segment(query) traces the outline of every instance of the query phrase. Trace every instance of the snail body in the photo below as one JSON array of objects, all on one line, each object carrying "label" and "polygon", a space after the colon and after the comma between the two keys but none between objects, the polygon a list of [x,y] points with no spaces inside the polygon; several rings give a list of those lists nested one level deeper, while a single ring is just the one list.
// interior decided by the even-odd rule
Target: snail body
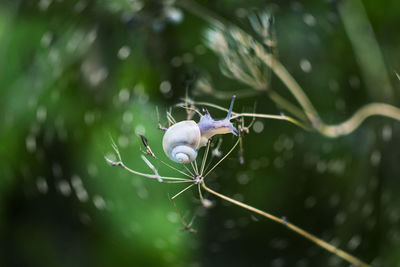
[{"label": "snail body", "polygon": [[192,162],[196,159],[198,149],[206,145],[209,140],[213,135],[231,133],[237,136],[237,130],[230,121],[231,112],[232,110],[235,97],[233,97],[227,117],[224,119],[215,121],[208,112],[200,118],[198,123],[192,120],[187,120],[176,123],[167,129],[162,142],[164,151],[169,158],[175,162],[185,164]]}]

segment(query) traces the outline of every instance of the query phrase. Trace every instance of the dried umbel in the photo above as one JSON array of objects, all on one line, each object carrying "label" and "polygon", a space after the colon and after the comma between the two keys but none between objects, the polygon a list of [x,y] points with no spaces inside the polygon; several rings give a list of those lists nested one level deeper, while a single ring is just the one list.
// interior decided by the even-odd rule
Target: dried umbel
[{"label": "dried umbel", "polygon": [[196,159],[198,149],[201,147],[206,145],[209,139],[215,135],[220,134],[232,133],[232,134],[237,135],[237,130],[230,121],[231,117],[231,114],[235,97],[233,97],[230,106],[226,119],[220,120],[214,120],[208,112],[203,115],[198,123],[192,120],[187,120],[176,123],[167,129],[162,142],[164,151],[171,160],[178,163],[184,164],[192,162]]}]

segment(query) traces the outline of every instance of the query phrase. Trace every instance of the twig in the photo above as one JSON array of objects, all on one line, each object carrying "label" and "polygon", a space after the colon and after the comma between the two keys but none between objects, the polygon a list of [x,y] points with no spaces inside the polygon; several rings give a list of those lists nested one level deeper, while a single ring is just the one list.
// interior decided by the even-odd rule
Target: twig
[{"label": "twig", "polygon": [[203,181],[201,186],[208,192],[235,205],[239,206],[269,219],[285,226],[309,240],[315,243],[319,246],[325,249],[343,259],[356,266],[363,267],[369,267],[370,265],[349,254],[342,250],[333,246],[325,241],[287,221],[286,219],[279,218],[271,214],[253,207],[231,198],[221,194],[207,187]]},{"label": "twig", "polygon": [[142,154],[141,156],[142,160],[146,163],[151,170],[153,170],[154,174],[159,177],[158,181],[161,182],[162,182],[162,180],[158,172],[158,171],[152,163],[151,165],[151,162]]},{"label": "twig", "polygon": [[358,128],[363,121],[369,117],[374,116],[382,116],[394,119],[400,121],[400,108],[395,107],[391,105],[380,103],[372,103],[364,106],[354,113],[352,117],[345,121],[341,123],[334,125],[329,125],[323,124],[316,129],[325,136],[335,138],[340,136],[347,135],[351,133]]},{"label": "twig", "polygon": [[[225,32],[229,33],[232,38],[243,46],[251,48],[255,54],[254,56],[259,58],[282,82],[300,105],[301,111],[295,106],[275,93],[271,93],[273,90],[265,90],[271,99],[295,116],[303,120],[303,113],[307,118],[313,128],[320,133],[328,137],[336,137],[349,134],[359,127],[362,121],[369,116],[383,116],[399,120],[400,114],[400,109],[394,106],[382,103],[373,103],[362,107],[348,120],[337,125],[328,125],[322,121],[317,111],[303,89],[280,61],[265,50],[264,46],[239,27],[228,22],[220,20],[215,23],[217,16],[211,12],[199,6],[191,1],[187,0],[183,6],[193,13],[200,14],[208,21],[212,22],[216,29],[217,34],[223,38]],[[226,45],[221,49],[214,49],[221,57],[222,62],[231,66],[233,75],[226,73],[229,77],[232,77],[242,82],[249,82],[249,77],[244,77],[244,72],[233,63],[231,58],[227,54],[239,60],[237,53],[228,53],[229,49]],[[299,126],[305,126],[302,122],[287,117],[287,120]],[[258,91],[258,86],[254,85],[254,89]],[[258,79],[257,74],[256,76],[251,79]],[[246,64],[250,63],[244,60]]]},{"label": "twig", "polygon": [[[268,119],[284,120],[294,124],[306,130],[310,130],[313,129],[303,123],[291,117],[284,115],[272,115],[268,114],[252,113],[241,113],[233,112],[232,110],[232,115],[231,119],[233,119],[241,117],[253,117]],[[224,111],[228,111],[229,110],[225,108],[218,105],[207,102],[192,102],[196,105],[207,106],[212,107],[216,109]],[[179,106],[183,104],[177,104]]]},{"label": "twig", "polygon": [[239,143],[240,139],[237,140],[237,141],[227,154],[216,163],[204,176],[201,176],[204,178],[209,175],[209,173],[213,170],[228,156],[229,156],[229,155],[236,147]]},{"label": "twig", "polygon": [[[144,153],[150,156],[159,161],[166,166],[190,178],[194,175],[191,176],[188,174],[180,170],[165,162],[156,156],[154,152],[151,149],[148,142],[147,138],[143,135],[139,133],[138,134],[140,137],[144,146],[145,146],[146,150]],[[154,166],[146,159],[142,157],[142,158],[150,168],[155,169]],[[114,151],[116,147],[118,151],[118,149],[112,139],[114,149]],[[152,165],[153,167],[151,167]]]},{"label": "twig", "polygon": [[105,156],[105,160],[113,166],[119,166],[132,173],[137,175],[151,179],[155,179],[160,180],[158,179],[166,180],[185,181],[193,181],[185,178],[169,177],[167,177],[161,176],[157,174],[148,174],[139,172],[131,169],[124,164],[118,148],[112,138],[111,137],[112,146],[117,156],[118,160],[119,161],[114,161],[106,157]]},{"label": "twig", "polygon": [[191,225],[192,222],[189,224],[186,223],[183,218],[178,209],[174,200],[172,198],[171,200],[174,206],[179,218],[185,229],[189,231],[191,233],[197,233],[197,230],[192,228]]},{"label": "twig", "polygon": [[181,194],[190,188],[195,185],[194,181],[193,183],[182,190],[176,194],[171,198],[173,200]]},{"label": "twig", "polygon": [[121,161],[113,161],[105,157],[105,160],[111,164],[113,166],[119,166],[132,173],[137,175],[151,179],[155,179],[160,180],[158,179],[167,180],[186,181],[193,181],[188,179],[183,178],[171,177],[167,177],[153,174],[149,174],[143,173],[133,170],[128,167]]},{"label": "twig", "polygon": [[200,176],[202,176],[204,172],[205,165],[207,160],[208,155],[211,142],[211,140],[208,140],[208,142],[206,150],[202,160],[201,168],[200,172]]}]

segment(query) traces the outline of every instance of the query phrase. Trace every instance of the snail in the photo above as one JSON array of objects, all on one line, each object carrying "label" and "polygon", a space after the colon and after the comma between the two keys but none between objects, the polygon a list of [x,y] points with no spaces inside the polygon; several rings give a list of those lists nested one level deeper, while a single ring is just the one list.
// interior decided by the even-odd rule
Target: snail
[{"label": "snail", "polygon": [[168,128],[163,138],[162,145],[163,143],[163,149],[166,154],[172,161],[183,164],[190,163],[196,159],[198,149],[206,145],[209,140],[213,135],[231,133],[237,136],[237,130],[230,121],[235,96],[233,96],[227,116],[225,119],[215,121],[207,111],[200,119],[198,123],[192,120],[186,120],[177,123]]}]

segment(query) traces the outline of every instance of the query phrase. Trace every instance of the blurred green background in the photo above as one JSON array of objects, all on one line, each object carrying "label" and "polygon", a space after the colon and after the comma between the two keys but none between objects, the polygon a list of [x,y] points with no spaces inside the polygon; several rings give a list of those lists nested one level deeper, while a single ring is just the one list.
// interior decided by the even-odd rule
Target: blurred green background
[{"label": "blurred green background", "polygon": [[[207,195],[216,204],[210,210],[202,208],[194,188],[177,198],[177,206],[188,222],[194,217],[193,227],[199,231],[196,235],[184,232],[170,198],[184,186],[160,183],[130,174],[105,162],[104,157],[112,153],[110,135],[116,141],[126,164],[136,170],[151,173],[140,157],[142,145],[136,132],[144,133],[155,153],[165,159],[161,146],[162,133],[157,128],[157,123],[167,124],[165,111],[187,94],[195,99],[228,106],[229,100],[217,100],[211,96],[194,94],[196,80],[205,76],[211,78],[216,89],[228,92],[244,88],[243,84],[225,77],[219,69],[218,57],[204,45],[205,31],[211,26],[203,18],[192,14],[170,1],[100,0],[46,0],[34,1],[2,0],[0,7],[0,266],[345,266],[349,265],[282,226]],[[351,135],[331,140],[313,132],[308,132],[283,121],[257,120],[257,128],[244,138],[245,165],[238,164],[237,150],[208,178],[208,185],[222,193],[279,216],[286,216],[290,221],[375,266],[400,266],[400,123],[386,118],[376,117],[368,120]],[[380,101],[400,106],[400,82],[394,73],[400,71],[400,1],[365,0],[358,6],[339,1],[226,1],[198,1],[199,5],[246,29],[250,29],[246,16],[248,10],[270,10],[274,14],[278,57],[302,86],[326,122],[335,123],[344,120],[366,103]],[[235,111],[252,111],[255,104],[258,113],[278,114],[282,111],[263,93],[252,97],[236,99]],[[294,100],[275,76],[271,75],[271,87],[289,99]],[[370,29],[353,27],[364,15],[374,34],[368,35]],[[161,175],[178,176],[175,172],[154,161]],[[227,152],[234,141],[231,136],[224,136],[221,152]],[[185,118],[185,110],[173,108],[173,114],[178,121]],[[210,108],[213,117],[224,117],[225,113]],[[382,61],[376,61],[377,52]]]}]

